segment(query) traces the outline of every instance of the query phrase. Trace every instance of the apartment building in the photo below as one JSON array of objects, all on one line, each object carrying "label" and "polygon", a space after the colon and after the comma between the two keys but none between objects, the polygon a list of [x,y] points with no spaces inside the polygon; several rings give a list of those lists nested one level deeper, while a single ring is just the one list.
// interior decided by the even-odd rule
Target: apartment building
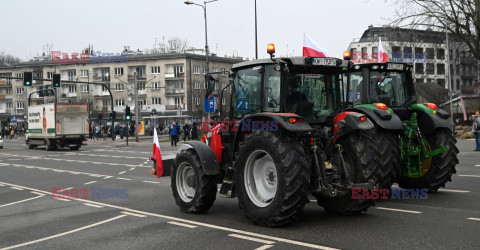
[{"label": "apartment building", "polygon": [[[363,62],[376,61],[378,57],[378,50],[379,38],[381,38],[383,46],[388,55],[389,61],[408,62],[414,64],[414,78],[417,83],[435,83],[445,88],[449,88],[446,82],[447,68],[447,57],[446,33],[427,30],[404,29],[400,28],[384,27],[376,27],[370,26],[364,32],[361,38],[356,38],[350,43],[349,48],[353,56],[353,61],[358,62]],[[450,35],[448,52],[450,60],[450,71],[452,90],[457,94],[472,94],[476,84],[479,82],[479,63],[468,50],[467,46],[454,37]]]},{"label": "apartment building", "polygon": [[[154,114],[167,117],[183,117],[179,122],[189,122],[193,119],[198,120],[203,116],[203,100],[205,93],[204,75],[205,71],[205,55],[186,53],[163,53],[161,54],[131,54],[120,58],[108,56],[96,57],[89,56],[78,60],[63,61],[58,57],[42,57],[23,63],[0,67],[0,76],[23,77],[23,72],[28,71],[34,72],[34,78],[48,79],[43,81],[34,80],[32,87],[24,87],[21,79],[0,79],[0,120],[5,121],[14,114],[20,124],[25,121],[28,97],[32,92],[52,85],[50,80],[54,73],[61,74],[62,81],[78,81],[82,83],[74,83],[62,82],[62,86],[57,91],[57,101],[65,103],[89,103],[91,120],[101,122],[109,118],[112,105],[117,113],[117,120],[122,120],[125,106],[135,107],[135,73],[137,77],[137,98],[142,118]],[[222,72],[214,76],[218,81],[214,94],[217,98],[217,108],[229,103],[229,91],[221,101],[220,96],[220,89],[228,84],[228,72],[233,64],[242,61],[242,59],[210,56],[210,72]],[[52,96],[43,96],[33,93],[30,100],[32,105],[51,101]],[[109,87],[113,97],[113,104],[107,87]]]}]

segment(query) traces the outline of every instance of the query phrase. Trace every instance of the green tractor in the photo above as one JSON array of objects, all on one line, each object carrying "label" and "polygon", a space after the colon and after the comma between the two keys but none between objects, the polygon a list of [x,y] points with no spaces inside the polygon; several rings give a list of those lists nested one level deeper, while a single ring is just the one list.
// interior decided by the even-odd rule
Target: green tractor
[{"label": "green tractor", "polygon": [[451,130],[453,122],[448,113],[440,109],[433,103],[419,104],[416,97],[412,75],[413,64],[385,62],[387,63],[372,63],[356,64],[348,69],[347,103],[351,110],[365,114],[375,123],[376,137],[379,143],[382,156],[382,167],[386,180],[382,181],[388,189],[395,180],[401,188],[410,189],[427,189],[431,192],[435,192],[441,187],[445,187],[446,182],[451,181],[452,175],[456,173],[455,167],[458,163],[456,141]]}]

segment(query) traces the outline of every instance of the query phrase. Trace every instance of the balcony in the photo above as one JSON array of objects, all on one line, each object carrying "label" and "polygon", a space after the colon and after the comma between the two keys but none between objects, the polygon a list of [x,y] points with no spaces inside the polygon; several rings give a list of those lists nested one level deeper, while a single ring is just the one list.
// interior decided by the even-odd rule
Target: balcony
[{"label": "balcony", "polygon": [[[144,72],[143,74],[139,74],[137,75],[137,79],[146,79],[146,75]],[[134,74],[129,74],[128,77],[129,80],[134,80],[135,78],[134,79]]]},{"label": "balcony", "polygon": [[94,75],[93,77],[93,81],[96,82],[109,82],[110,80],[110,76],[104,75]]},{"label": "balcony", "polygon": [[168,110],[178,110],[180,105],[165,105],[165,109]]},{"label": "balcony", "polygon": [[13,95],[10,93],[6,94],[0,94],[0,100],[7,100],[11,99],[9,100],[13,99]]},{"label": "balcony", "polygon": [[180,72],[178,73],[165,73],[165,79],[168,80],[172,80],[183,79],[185,77],[185,73],[184,72]]},{"label": "balcony", "polygon": [[185,94],[185,89],[183,88],[166,88],[165,93],[167,95],[176,95]]}]

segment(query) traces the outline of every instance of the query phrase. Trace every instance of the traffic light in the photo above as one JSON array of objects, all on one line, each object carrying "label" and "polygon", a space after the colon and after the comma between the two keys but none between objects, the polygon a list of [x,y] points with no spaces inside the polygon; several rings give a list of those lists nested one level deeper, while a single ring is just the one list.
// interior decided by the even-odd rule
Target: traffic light
[{"label": "traffic light", "polygon": [[132,117],[130,107],[128,106],[126,106],[125,111],[125,119],[127,120],[131,120]]},{"label": "traffic light", "polygon": [[116,111],[112,111],[114,112],[110,113],[110,119],[112,120],[116,119]]},{"label": "traffic light", "polygon": [[23,82],[24,86],[31,86],[33,82],[33,72],[24,72],[23,78]]},{"label": "traffic light", "polygon": [[61,81],[60,74],[53,74],[52,79],[52,86],[55,87],[60,87],[61,83]]}]

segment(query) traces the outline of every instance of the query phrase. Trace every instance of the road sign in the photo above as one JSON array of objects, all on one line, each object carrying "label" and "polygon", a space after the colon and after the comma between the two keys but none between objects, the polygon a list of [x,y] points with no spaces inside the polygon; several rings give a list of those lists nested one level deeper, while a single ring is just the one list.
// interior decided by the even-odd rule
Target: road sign
[{"label": "road sign", "polygon": [[214,96],[211,96],[209,99],[205,98],[204,99],[204,112],[209,113],[214,113],[215,111],[215,100]]},{"label": "road sign", "polygon": [[246,110],[250,110],[250,101],[245,99],[240,99],[242,100],[236,100],[236,106],[235,104],[236,109],[242,111]]},{"label": "road sign", "polygon": [[11,122],[17,122],[18,121],[17,116],[12,115],[11,118]]}]

